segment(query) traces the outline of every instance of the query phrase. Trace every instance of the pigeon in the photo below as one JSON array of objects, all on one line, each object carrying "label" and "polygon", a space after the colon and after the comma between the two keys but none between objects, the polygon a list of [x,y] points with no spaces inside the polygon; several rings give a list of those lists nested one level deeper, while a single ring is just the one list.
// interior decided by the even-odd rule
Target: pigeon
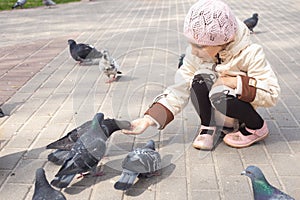
[{"label": "pigeon", "polygon": [[54,1],[50,0],[43,0],[43,4],[46,6],[50,7],[56,5],[56,3]]},{"label": "pigeon", "polygon": [[[117,80],[117,76],[121,75],[123,73],[119,71],[119,69],[120,67],[116,61],[116,60],[111,57],[109,51],[107,50],[103,50],[103,55],[99,63],[99,66],[100,70],[104,72],[104,74],[110,79],[106,82],[109,83],[110,83],[116,80]],[[112,77],[112,78],[109,77],[113,76]]]},{"label": "pigeon", "polygon": [[[67,158],[68,158],[68,154],[79,137],[88,131],[92,124],[91,120],[84,123],[80,126],[67,133],[67,135],[50,144],[45,148],[50,149],[55,149],[57,150],[53,152],[48,155],[48,161],[49,161],[57,165],[62,165]],[[105,125],[108,130],[110,136],[113,132],[123,129],[129,129],[131,125],[128,121],[125,120],[111,119],[108,118],[103,120],[103,124]]]},{"label": "pigeon", "polygon": [[147,144],[142,148],[137,148],[134,150],[128,153],[128,154],[125,158],[122,163],[122,166],[123,170],[121,176],[118,181],[114,184],[114,188],[118,190],[127,190],[132,186],[134,182],[137,177],[150,177],[156,174],[157,172],[161,167],[161,159],[160,154],[156,151],[155,150],[155,144],[153,140],[151,140],[147,142]]},{"label": "pigeon", "polygon": [[185,54],[181,54],[179,59],[178,68],[179,69],[183,64],[183,60],[185,56]]},{"label": "pigeon", "polygon": [[74,40],[70,39],[68,41],[70,53],[73,59],[79,62],[79,64],[94,64],[95,60],[97,65],[98,64],[97,60],[99,60],[102,56],[102,52],[97,50],[94,46],[87,44],[79,43],[78,45]]},{"label": "pigeon", "polygon": [[12,7],[12,9],[14,9],[18,7],[24,8],[23,7],[27,1],[28,0],[17,0],[17,1]]},{"label": "pigeon", "polygon": [[249,166],[240,174],[248,176],[251,180],[254,194],[254,199],[257,200],[274,200],[278,199],[283,200],[295,200],[295,199],[276,188],[269,183],[262,172],[258,167],[254,166]]},{"label": "pigeon", "polygon": [[[108,138],[112,132],[110,132],[110,127],[105,125],[104,120],[104,113],[97,113],[94,117],[92,121],[91,127],[87,131],[87,132],[80,136],[74,144],[68,154],[67,158],[53,180],[51,182],[52,185],[59,188],[64,188],[68,186],[76,174],[80,173],[81,174],[85,172],[95,171],[98,163],[103,157],[105,153],[106,149],[106,142]],[[131,126],[130,122],[128,122],[128,127],[125,129],[129,129]]]},{"label": "pigeon", "polygon": [[36,176],[35,187],[33,196],[32,200],[66,200],[66,198],[61,192],[54,189],[49,183],[46,178],[44,169],[42,168],[38,168],[36,171]]},{"label": "pigeon", "polygon": [[[92,125],[92,121],[90,120],[77,127],[69,132],[63,137],[52,143],[46,146],[46,149],[54,149],[65,150],[70,151],[72,147],[79,137],[85,133],[90,129]],[[129,122],[125,120],[111,119],[108,118],[103,120],[103,124],[108,128],[109,135],[110,135],[114,132],[122,129],[126,129],[130,128],[130,124]]]},{"label": "pigeon", "polygon": [[0,117],[4,117],[5,115],[1,108],[0,109]]},{"label": "pigeon", "polygon": [[258,15],[259,14],[255,13],[251,16],[253,17],[247,18],[249,19],[244,20],[244,22],[248,28],[253,34],[254,32],[253,30],[256,25],[257,25],[258,21]]}]

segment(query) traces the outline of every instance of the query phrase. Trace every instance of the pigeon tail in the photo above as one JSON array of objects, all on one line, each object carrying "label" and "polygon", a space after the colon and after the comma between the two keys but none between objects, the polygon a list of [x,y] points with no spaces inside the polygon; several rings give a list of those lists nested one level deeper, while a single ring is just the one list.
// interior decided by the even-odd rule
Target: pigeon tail
[{"label": "pigeon tail", "polygon": [[58,177],[56,177],[51,181],[51,185],[52,185],[58,188],[66,188],[71,182],[75,176],[77,174],[74,174],[70,175],[66,175]]},{"label": "pigeon tail", "polygon": [[57,150],[53,152],[48,155],[48,161],[49,161],[57,165],[62,165],[64,162],[68,157],[69,151],[63,150],[57,149],[59,150]]},{"label": "pigeon tail", "polygon": [[118,190],[122,190],[124,191],[129,189],[133,184],[135,180],[139,174],[140,173],[137,173],[124,169],[120,178],[114,185],[114,188]]},{"label": "pigeon tail", "polygon": [[99,161],[90,154],[89,153],[88,154],[86,149],[85,149],[81,151],[86,151],[82,154],[84,154],[84,157],[80,156],[80,155],[70,159],[66,161],[62,167],[59,171],[55,176],[57,177],[65,175],[68,175],[80,173],[87,171],[88,171],[98,164]]}]

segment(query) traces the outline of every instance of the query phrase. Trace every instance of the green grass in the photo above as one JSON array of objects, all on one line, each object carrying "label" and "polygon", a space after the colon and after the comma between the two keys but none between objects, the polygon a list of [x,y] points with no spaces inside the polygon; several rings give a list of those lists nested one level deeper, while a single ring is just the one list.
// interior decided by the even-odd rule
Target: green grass
[{"label": "green grass", "polygon": [[[0,11],[5,10],[11,10],[13,5],[14,5],[17,0],[0,0]],[[23,9],[36,7],[41,6],[43,6],[42,1],[43,0],[27,0],[27,2],[23,7]],[[76,2],[81,0],[52,0],[57,4],[72,2]],[[19,9],[20,9],[20,7],[16,8]]]}]

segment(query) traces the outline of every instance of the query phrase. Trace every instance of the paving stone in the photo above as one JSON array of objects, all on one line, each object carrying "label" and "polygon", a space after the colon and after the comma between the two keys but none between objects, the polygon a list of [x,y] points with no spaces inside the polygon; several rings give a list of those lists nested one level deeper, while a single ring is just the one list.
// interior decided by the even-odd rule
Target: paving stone
[{"label": "paving stone", "polygon": [[23,184],[10,183],[5,185],[0,189],[1,197],[2,198],[9,200],[22,199],[24,198],[29,190],[32,186],[33,185],[25,184],[27,185]]}]

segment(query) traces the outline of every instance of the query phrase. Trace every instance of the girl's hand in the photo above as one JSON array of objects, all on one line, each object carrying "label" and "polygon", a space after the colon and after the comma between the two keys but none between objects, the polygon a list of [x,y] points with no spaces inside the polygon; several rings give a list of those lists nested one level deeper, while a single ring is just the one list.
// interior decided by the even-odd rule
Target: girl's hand
[{"label": "girl's hand", "polygon": [[217,80],[215,84],[214,84],[215,86],[220,85],[225,85],[231,88],[235,89],[237,86],[237,77],[229,76],[220,76]]},{"label": "girl's hand", "polygon": [[123,129],[122,132],[125,134],[137,135],[143,133],[148,127],[153,125],[155,124],[150,118],[144,117],[143,118],[139,118],[135,120],[134,119],[131,123],[131,130],[127,130]]}]

